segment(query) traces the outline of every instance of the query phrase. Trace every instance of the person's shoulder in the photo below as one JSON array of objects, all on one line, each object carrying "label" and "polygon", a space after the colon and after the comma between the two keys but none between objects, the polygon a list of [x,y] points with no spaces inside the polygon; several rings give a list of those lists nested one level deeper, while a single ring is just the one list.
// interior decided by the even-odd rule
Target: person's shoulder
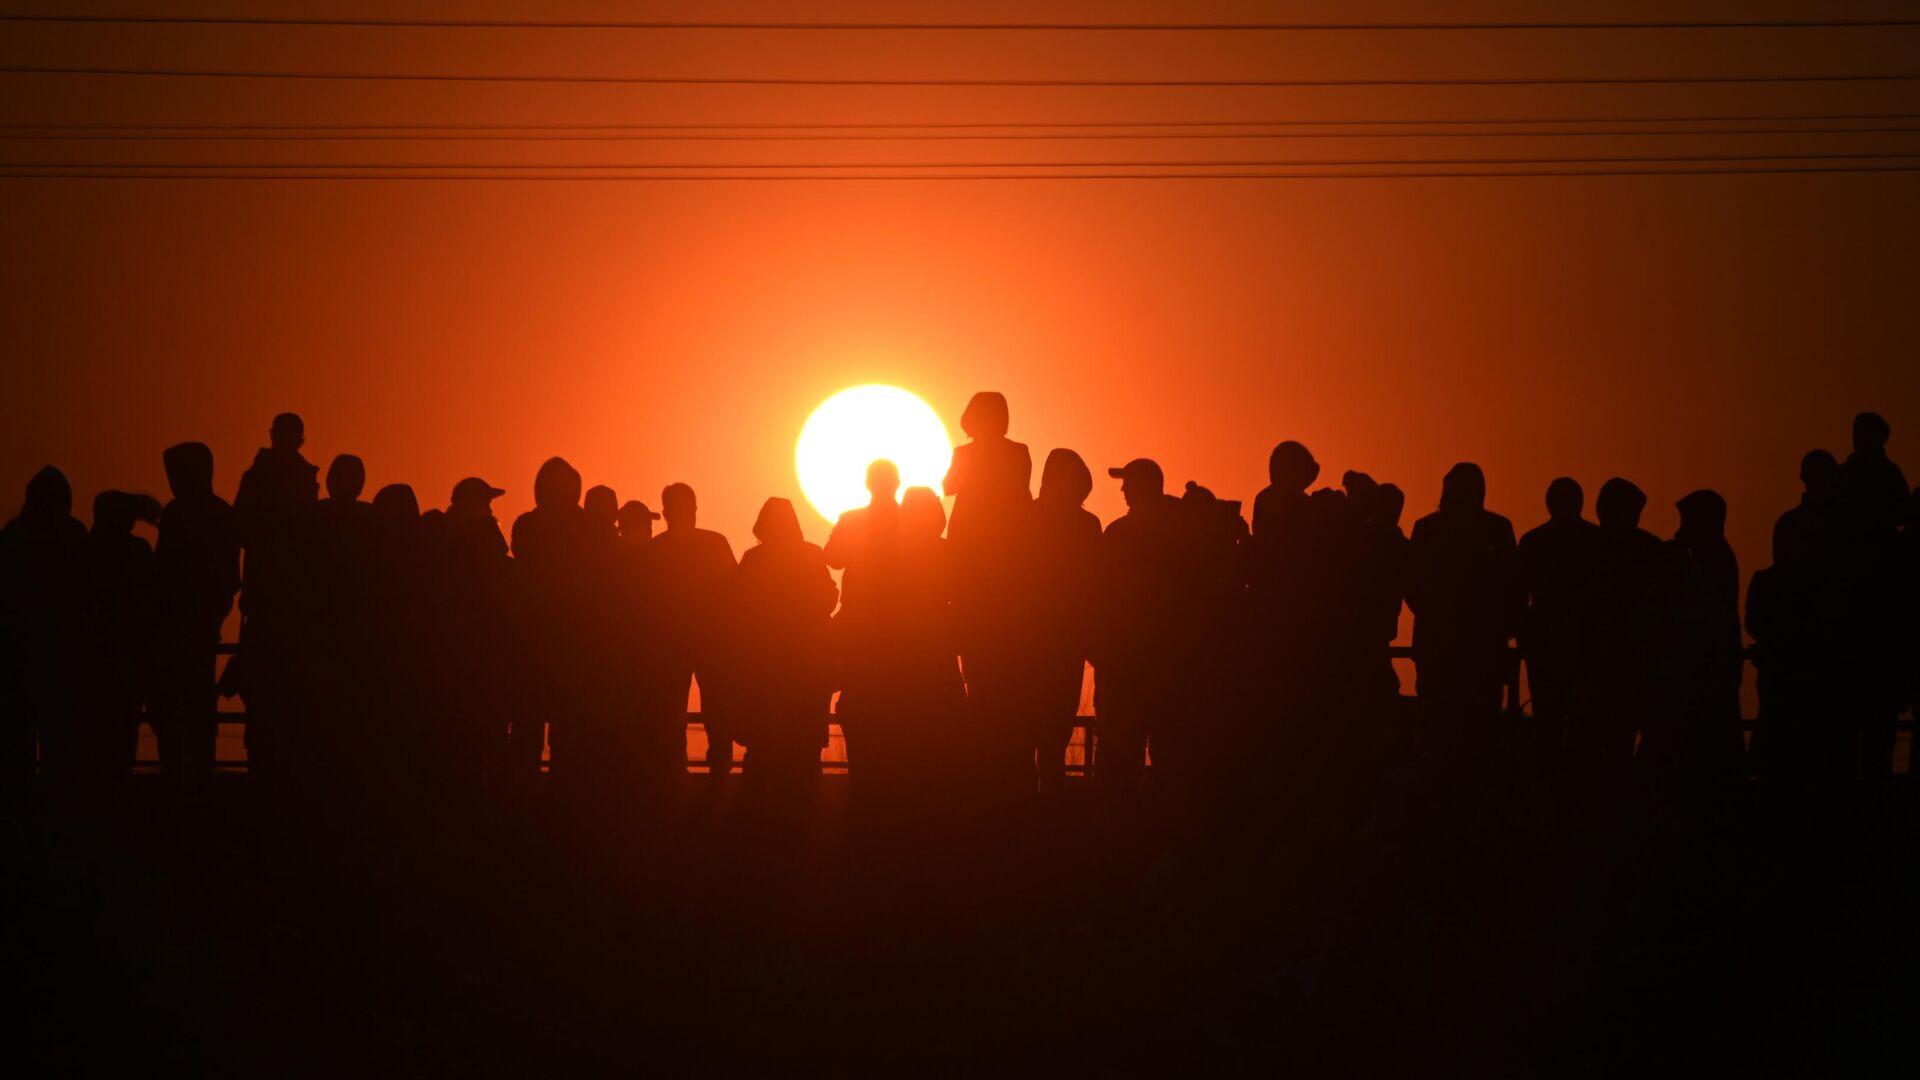
[{"label": "person's shoulder", "polygon": [[1445,520],[1440,511],[1433,511],[1417,519],[1414,524],[1412,532],[1412,538],[1417,539],[1424,533],[1430,533],[1443,526]]}]

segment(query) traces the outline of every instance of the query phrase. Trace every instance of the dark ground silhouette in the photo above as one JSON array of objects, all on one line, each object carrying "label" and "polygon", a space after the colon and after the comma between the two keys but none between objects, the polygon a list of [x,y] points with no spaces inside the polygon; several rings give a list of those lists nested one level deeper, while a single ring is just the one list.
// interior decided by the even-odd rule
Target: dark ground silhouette
[{"label": "dark ground silhouette", "polygon": [[[1907,1056],[1919,955],[1920,799],[1895,757],[1920,666],[1920,502],[1886,454],[1890,425],[1862,413],[1847,461],[1815,450],[1744,605],[1720,495],[1688,493],[1667,541],[1638,528],[1647,495],[1617,476],[1600,486],[1589,523],[1580,484],[1562,477],[1546,493],[1548,521],[1522,535],[1485,507],[1487,478],[1469,462],[1448,471],[1439,507],[1403,535],[1401,489],[1354,471],[1327,489],[1306,446],[1281,442],[1251,513],[1192,480],[1175,496],[1152,459],[1113,468],[1129,510],[1105,528],[1082,508],[1095,479],[1072,450],[1047,453],[1037,497],[1003,397],[979,394],[941,499],[875,461],[870,500],[815,546],[786,499],[765,502],[744,556],[698,522],[693,489],[669,484],[657,513],[551,458],[534,477],[535,506],[502,534],[490,482],[469,477],[426,513],[405,483],[363,499],[368,468],[352,454],[309,464],[300,417],[282,414],[227,505],[206,446],[185,442],[163,454],[173,501],[108,489],[83,528],[63,474],[43,468],[1,534],[7,962],[17,990],[10,1043],[31,1072],[94,1072],[125,1058],[172,1072],[473,1074],[658,1070],[680,1073],[1461,1073],[1613,1075],[1657,1064],[1725,1073],[1843,1074]],[[214,769],[216,693],[245,704],[247,771]],[[1414,694],[1404,694],[1391,659],[1403,601],[1413,614]],[[710,750],[687,771],[687,704],[696,684]],[[845,732],[849,773],[820,775],[831,720]],[[1739,688],[1751,660],[1761,707],[1748,745]],[[157,734],[159,771],[134,770],[139,724]],[[238,593],[238,652],[220,669],[219,634]],[[1076,723],[1094,733],[1088,768],[1063,761]],[[1074,717],[1090,662],[1097,717]]]}]

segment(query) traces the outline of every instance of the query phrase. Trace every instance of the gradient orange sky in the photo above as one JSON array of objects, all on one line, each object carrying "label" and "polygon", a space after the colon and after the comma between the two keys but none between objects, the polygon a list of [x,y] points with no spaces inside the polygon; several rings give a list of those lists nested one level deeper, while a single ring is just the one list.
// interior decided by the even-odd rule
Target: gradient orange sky
[{"label": "gradient orange sky", "polygon": [[[1097,469],[1143,455],[1230,498],[1252,499],[1275,441],[1297,437],[1315,450],[1331,483],[1352,466],[1407,489],[1409,523],[1434,505],[1442,472],[1459,459],[1487,467],[1493,507],[1532,527],[1550,478],[1630,476],[1651,495],[1647,527],[1669,534],[1673,499],[1698,486],[1725,493],[1743,571],[1765,566],[1771,520],[1797,498],[1796,460],[1815,445],[1844,453],[1851,414],[1875,407],[1893,422],[1893,457],[1920,474],[1920,315],[1913,266],[1920,243],[1920,173],[1825,175],[1181,181],[967,181],[335,182],[0,179],[0,290],[8,327],[6,393],[0,399],[0,501],[49,461],[69,472],[82,505],[104,486],[165,492],[159,450],[181,439],[209,442],[228,495],[278,410],[303,413],[314,462],[348,450],[367,460],[370,487],[407,480],[432,507],[469,473],[503,486],[502,520],[530,506],[532,472],[548,454],[566,455],[588,480],[651,501],[673,480],[696,486],[705,523],[745,546],[761,499],[798,496],[792,445],[810,409],[841,387],[883,381],[921,393],[954,429],[972,391],[1002,390],[1037,461],[1053,446],[1073,446]],[[1151,47],[1133,37],[824,35],[413,32],[0,26],[5,63],[517,71],[834,72],[1147,77],[1678,70],[1794,71],[1920,68],[1915,31],[1736,35],[1318,35],[1201,35]],[[0,122],[901,122],[1269,116],[1576,115],[1920,110],[1920,85],[1279,90],[800,89],[321,84],[0,74]],[[6,160],[552,160],[945,160],[1589,154],[1594,140],[1291,141],[1282,146],[1000,144],[866,147],[240,147],[6,143]],[[1391,19],[1414,7],[1219,5],[1205,17]],[[1089,19],[1086,5],[949,5],[949,17]],[[650,6],[644,14],[735,19],[791,12],[768,5]],[[1203,18],[1193,5],[1122,5],[1099,14],[1118,21]],[[901,18],[881,5],[834,5],[807,18]],[[495,7],[488,13],[609,15],[613,6]],[[1540,5],[1485,5],[1447,18],[1541,16]],[[1117,483],[1100,480],[1090,507],[1106,521],[1121,512]],[[1606,154],[1660,153],[1656,138],[1609,141]],[[1920,135],[1875,137],[1873,153],[1920,149]],[[1575,17],[1630,18],[1619,5],[1564,6]],[[1836,15],[1829,5],[1769,5],[1768,15]],[[1687,144],[1746,153],[1744,135]]]}]

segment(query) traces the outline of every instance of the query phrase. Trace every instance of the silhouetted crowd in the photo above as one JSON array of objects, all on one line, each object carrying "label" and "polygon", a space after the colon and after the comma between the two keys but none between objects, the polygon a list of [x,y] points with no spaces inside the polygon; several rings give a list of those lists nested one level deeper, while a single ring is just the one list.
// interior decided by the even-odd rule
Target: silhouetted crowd
[{"label": "silhouetted crowd", "polygon": [[[186,442],[162,454],[173,501],[115,490],[96,496],[91,529],[72,517],[72,490],[59,469],[43,468],[0,537],[6,708],[0,757],[8,788],[93,792],[132,772],[139,724],[152,727],[164,776],[189,789],[212,773],[220,696],[244,702],[248,772],[256,786],[443,807],[531,790],[549,760],[554,789],[591,800],[640,796],[686,781],[688,694],[696,687],[710,775],[727,775],[738,743],[750,785],[801,797],[818,776],[830,718],[842,727],[855,791],[892,805],[974,799],[1012,803],[1058,793],[1075,725],[1089,723],[1094,789],[1121,804],[1148,788],[1199,795],[1257,789],[1279,764],[1360,762],[1393,724],[1417,723],[1458,767],[1522,726],[1557,785],[1601,792],[1652,774],[1700,787],[1757,777],[1801,791],[1893,773],[1896,718],[1914,702],[1919,655],[1920,503],[1885,450],[1890,428],[1874,413],[1856,418],[1849,457],[1810,452],[1800,466],[1805,496],[1774,528],[1772,565],[1753,576],[1745,604],[1761,710],[1748,748],[1740,710],[1744,655],[1738,565],[1724,536],[1725,500],[1705,489],[1679,499],[1680,528],[1665,541],[1639,528],[1647,497],[1627,479],[1607,480],[1588,520],[1580,484],[1559,478],[1546,490],[1547,521],[1523,535],[1485,506],[1486,478],[1472,463],[1448,470],[1437,509],[1402,532],[1403,492],[1356,471],[1315,490],[1321,467],[1299,442],[1278,444],[1251,513],[1191,482],[1176,496],[1151,459],[1110,469],[1128,509],[1105,527],[1084,506],[1095,477],[1073,450],[1052,450],[1033,494],[1030,450],[1010,437],[1006,400],[986,392],[971,401],[942,499],[878,460],[866,472],[870,504],[842,515],[823,547],[809,542],[789,501],[767,499],[740,558],[723,535],[700,527],[695,491],[669,484],[656,511],[549,459],[534,477],[534,506],[504,533],[490,506],[503,490],[475,477],[454,484],[445,508],[423,511],[409,485],[387,485],[366,501],[362,460],[342,454],[321,471],[304,457],[302,419],[282,413],[229,502],[216,493],[211,450]],[[1393,662],[1403,603],[1412,613],[1416,695],[1405,696]],[[222,669],[220,637],[238,597],[239,648]],[[1089,663],[1098,719],[1078,717]],[[1513,699],[1523,661],[1532,707]]]}]

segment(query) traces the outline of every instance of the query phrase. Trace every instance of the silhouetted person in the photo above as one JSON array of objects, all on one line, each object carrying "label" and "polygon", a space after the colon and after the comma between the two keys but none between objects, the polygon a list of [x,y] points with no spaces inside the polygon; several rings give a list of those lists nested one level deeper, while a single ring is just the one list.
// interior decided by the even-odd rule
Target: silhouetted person
[{"label": "silhouetted person", "polygon": [[427,686],[429,635],[437,629],[432,622],[434,556],[415,492],[407,483],[382,486],[370,502],[364,640],[360,652],[367,714],[354,755],[354,771],[375,783],[385,811],[396,809],[399,803],[415,801],[438,744],[428,733],[429,711],[439,703]]},{"label": "silhouetted person", "polygon": [[735,576],[731,608],[739,737],[748,750],[744,763],[748,779],[791,794],[807,791],[820,772],[820,751],[826,744],[833,682],[827,653],[830,618],[839,598],[822,547],[806,542],[794,507],[787,499],[771,498],[763,506],[752,531],[758,543],[743,553]]},{"label": "silhouetted person", "polygon": [[1191,659],[1188,640],[1195,600],[1191,519],[1164,489],[1164,475],[1157,462],[1139,458],[1107,472],[1120,481],[1128,512],[1108,525],[1102,537],[1101,619],[1094,657],[1098,744],[1094,780],[1112,797],[1122,797],[1140,787],[1149,745],[1164,779],[1190,773],[1192,762],[1178,757],[1191,744],[1172,728],[1181,712],[1184,679]]},{"label": "silhouetted person", "polygon": [[1864,412],[1855,417],[1852,427],[1852,451],[1840,469],[1844,494],[1862,520],[1864,527],[1878,532],[1891,533],[1899,529],[1905,517],[1910,490],[1904,472],[1888,457],[1886,446],[1891,434],[1890,426],[1878,413]]},{"label": "silhouetted person", "polygon": [[1658,700],[1640,749],[1640,756],[1658,773],[1687,787],[1724,783],[1738,777],[1743,751],[1739,695],[1743,673],[1738,564],[1724,536],[1726,504],[1716,492],[1702,490],[1691,493],[1677,502],[1682,522],[1674,538],[1662,546],[1654,589],[1655,644],[1658,667]]},{"label": "silhouetted person", "polygon": [[[1325,707],[1329,687],[1322,655],[1326,642],[1324,622],[1332,590],[1320,575],[1328,543],[1322,534],[1325,515],[1315,513],[1307,490],[1320,474],[1320,466],[1303,444],[1290,440],[1279,443],[1270,454],[1268,468],[1269,485],[1255,497],[1251,524],[1252,552],[1249,586],[1254,631],[1262,654],[1255,668],[1266,673],[1259,689],[1277,716],[1273,737],[1288,734],[1281,729],[1297,728],[1304,716]],[[1272,753],[1272,746],[1263,746],[1254,752]]]},{"label": "silhouetted person", "polygon": [[[530,738],[524,730],[517,759],[509,739],[510,727],[541,703],[531,700],[527,684],[535,647],[516,612],[528,592],[523,590],[491,504],[504,491],[475,476],[454,485],[447,510],[433,521],[426,539],[433,569],[430,579],[428,687],[434,699],[422,721],[428,771],[422,781],[435,793],[464,805],[479,794],[484,778],[501,784],[518,769],[524,779]],[[537,769],[538,746],[530,750]],[[520,720],[529,729],[533,721]]]},{"label": "silhouetted person", "polygon": [[585,492],[582,504],[587,521],[590,541],[596,548],[612,549],[620,536],[617,522],[619,514],[619,502],[615,489],[602,485],[596,485]]},{"label": "silhouetted person", "polygon": [[1400,682],[1390,651],[1400,632],[1400,619],[1411,570],[1410,544],[1400,525],[1406,496],[1395,483],[1348,485],[1349,499],[1361,519],[1361,540],[1354,555],[1357,567],[1354,589],[1359,654],[1354,674],[1354,689],[1361,703],[1371,701],[1384,710],[1399,696]]},{"label": "silhouetted person", "polygon": [[1056,796],[1063,788],[1065,753],[1075,727],[1095,627],[1102,528],[1099,519],[1083,506],[1093,487],[1092,474],[1078,454],[1068,449],[1055,449],[1045,460],[1039,494],[1027,510],[1005,634],[1020,646],[1016,715],[1018,735],[1016,764],[1031,769],[1024,787]]},{"label": "silhouetted person", "polygon": [[1249,573],[1250,535],[1238,501],[1220,500],[1210,489],[1189,480],[1179,501],[1185,521],[1189,583],[1186,623],[1176,628],[1184,642],[1189,667],[1185,674],[1187,707],[1178,727],[1162,725],[1155,749],[1158,760],[1184,766],[1189,796],[1205,794],[1210,802],[1239,782],[1257,731],[1250,730],[1247,685],[1249,607],[1246,588]]},{"label": "silhouetted person", "polygon": [[86,678],[78,688],[84,708],[77,744],[81,771],[91,787],[131,773],[147,693],[153,682],[152,649],[158,633],[153,552],[147,541],[133,533],[137,522],[157,525],[161,511],[159,501],[148,495],[111,490],[96,495],[93,506],[94,521],[87,538],[89,662]]},{"label": "silhouetted person", "polygon": [[1653,590],[1662,541],[1638,526],[1647,500],[1637,486],[1617,476],[1603,484],[1596,500],[1595,566],[1592,587],[1594,613],[1589,637],[1592,704],[1591,715],[1573,717],[1568,735],[1569,761],[1583,780],[1617,790],[1630,771],[1637,734],[1653,709]]},{"label": "silhouetted person", "polygon": [[590,544],[588,522],[579,503],[582,490],[581,476],[563,459],[555,457],[542,464],[535,478],[535,507],[514,520],[511,544],[523,621],[518,632],[524,658],[526,704],[513,717],[504,772],[523,781],[537,776],[549,722],[555,726],[553,741],[554,770],[557,778],[566,766],[565,728],[578,723],[587,706],[577,676],[588,589],[583,573]]},{"label": "silhouetted person", "polygon": [[944,493],[955,499],[947,536],[959,549],[978,540],[993,543],[1012,534],[1031,499],[1031,455],[1026,445],[1009,439],[1009,410],[1004,396],[993,391],[974,394],[961,418],[962,430],[973,440],[956,448],[942,486]]},{"label": "silhouetted person", "polygon": [[665,630],[659,639],[678,706],[684,711],[689,685],[698,683],[701,705],[701,717],[708,741],[706,763],[715,782],[732,770],[733,738],[728,687],[721,668],[724,663],[723,640],[726,600],[737,568],[730,544],[720,533],[697,527],[697,501],[693,489],[682,482],[668,485],[662,492],[662,512],[667,527],[648,543],[657,589],[652,598],[654,616]]},{"label": "silhouetted person", "polygon": [[210,449],[201,443],[181,443],[165,451],[162,458],[173,497],[161,512],[155,549],[156,590],[160,632],[156,658],[156,683],[149,719],[155,731],[162,772],[178,781],[196,782],[211,774],[216,755],[218,695],[216,679],[218,646],[240,584],[239,537],[233,508],[213,491],[214,459]]},{"label": "silhouetted person", "polygon": [[315,614],[306,556],[313,509],[318,497],[317,468],[301,455],[305,427],[297,414],[283,413],[273,419],[269,446],[260,450],[242,477],[233,505],[243,551],[243,577],[239,603],[243,618],[239,651],[222,677],[223,692],[238,692],[247,709],[246,743],[249,776],[264,779],[285,770],[308,706],[302,682]]},{"label": "silhouetted person", "polygon": [[660,515],[641,501],[629,500],[620,506],[616,520],[618,535],[623,546],[631,549],[644,544],[653,537],[653,523],[660,519]]},{"label": "silhouetted person", "polygon": [[1519,606],[1513,529],[1507,519],[1484,508],[1485,480],[1479,466],[1464,462],[1450,469],[1443,482],[1439,509],[1416,523],[1411,539],[1412,570],[1407,602],[1414,615],[1413,645],[1418,693],[1425,713],[1436,722],[1450,726],[1448,734],[1469,748],[1490,734],[1498,716],[1509,663],[1507,644],[1515,631]]},{"label": "silhouetted person", "polygon": [[1584,492],[1574,479],[1562,476],[1550,484],[1545,498],[1550,520],[1525,534],[1518,543],[1518,567],[1527,602],[1518,639],[1526,666],[1532,701],[1533,723],[1546,764],[1557,764],[1568,730],[1589,707],[1589,645],[1598,527],[1583,517]]},{"label": "silhouetted person", "polygon": [[1850,779],[1854,768],[1847,720],[1834,709],[1834,699],[1843,687],[1849,661],[1844,633],[1846,599],[1831,587],[1831,577],[1806,548],[1807,535],[1798,529],[1776,527],[1773,538],[1773,564],[1754,573],[1747,594],[1745,625],[1754,642],[1753,656],[1759,705],[1751,747],[1763,778],[1789,790],[1818,789]]},{"label": "silhouetted person", "polygon": [[306,765],[334,787],[364,788],[380,737],[376,686],[382,677],[377,669],[387,658],[366,655],[378,603],[373,507],[361,498],[366,486],[365,463],[354,454],[339,454],[331,461],[325,475],[325,496],[316,505],[309,528],[300,539],[305,549],[302,583],[311,596],[311,623],[304,628],[299,695],[312,710],[300,744]]},{"label": "silhouetted person", "polygon": [[33,782],[37,748],[42,770],[53,775],[73,770],[79,717],[78,695],[86,670],[88,577],[85,527],[71,515],[72,491],[67,479],[56,467],[46,465],[29,480],[21,510],[0,532],[0,618],[4,619],[5,672],[4,761],[0,763],[7,813],[17,813]]},{"label": "silhouetted person", "polygon": [[1841,692],[1858,733],[1858,762],[1862,776],[1882,780],[1892,776],[1896,719],[1905,704],[1904,658],[1899,640],[1904,615],[1899,590],[1899,532],[1910,496],[1904,472],[1885,453],[1891,427],[1878,413],[1859,413],[1852,425],[1853,450],[1840,469],[1841,491],[1854,531],[1847,561],[1853,575],[1856,605],[1849,634],[1853,642],[1853,667]]}]

